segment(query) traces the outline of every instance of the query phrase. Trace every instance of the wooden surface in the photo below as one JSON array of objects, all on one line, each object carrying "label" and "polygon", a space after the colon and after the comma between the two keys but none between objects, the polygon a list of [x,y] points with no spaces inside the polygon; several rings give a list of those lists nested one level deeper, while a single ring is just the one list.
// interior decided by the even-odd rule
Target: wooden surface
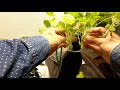
[{"label": "wooden surface", "polygon": [[[91,55],[86,52],[82,51],[83,59],[85,62],[85,64],[81,69],[85,74],[86,77],[91,78],[119,78],[120,77],[119,73],[115,73],[111,68],[109,64],[105,62],[105,60],[100,56],[93,58],[92,59]],[[90,72],[85,72],[85,70],[88,71]]]},{"label": "wooden surface", "polygon": [[[114,73],[111,68],[109,64],[107,64],[103,58],[97,54],[96,53],[96,58],[94,55],[94,59],[93,56],[94,54],[95,56],[95,52],[90,54],[90,52],[89,50],[87,54],[87,51],[82,51],[82,53],[81,51],[82,55],[83,59],[82,57],[83,62],[80,68],[80,71],[82,71],[84,75],[84,78],[119,78],[120,76],[120,74],[118,73]],[[46,63],[49,69],[50,77],[53,78],[57,78],[59,73],[60,68],[61,69],[61,64],[60,67],[59,69],[59,64],[60,64],[62,63],[56,63],[56,61],[55,52],[53,55],[47,58]],[[64,50],[63,52],[63,56],[66,51],[66,49],[62,49]],[[59,52],[58,54],[61,52],[58,50]],[[58,73],[57,71],[58,69]]]}]

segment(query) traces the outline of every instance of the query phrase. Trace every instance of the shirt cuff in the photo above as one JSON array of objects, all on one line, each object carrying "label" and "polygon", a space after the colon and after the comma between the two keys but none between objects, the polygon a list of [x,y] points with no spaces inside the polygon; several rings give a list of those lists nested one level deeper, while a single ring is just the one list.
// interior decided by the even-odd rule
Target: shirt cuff
[{"label": "shirt cuff", "polygon": [[41,36],[32,36],[34,37],[26,38],[21,38],[21,41],[27,46],[30,51],[29,51],[34,61],[33,60],[34,64],[37,64],[39,61],[39,63],[45,60],[49,54],[50,52],[50,46],[48,41],[45,37]]},{"label": "shirt cuff", "polygon": [[111,68],[114,70],[112,71],[119,72],[120,72],[120,44],[116,46],[112,51],[110,55],[110,60]]}]

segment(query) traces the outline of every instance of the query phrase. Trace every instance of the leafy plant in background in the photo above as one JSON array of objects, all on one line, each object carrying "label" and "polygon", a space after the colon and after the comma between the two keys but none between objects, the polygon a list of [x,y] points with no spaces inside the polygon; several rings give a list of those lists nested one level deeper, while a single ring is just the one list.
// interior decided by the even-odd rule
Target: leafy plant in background
[{"label": "leafy plant in background", "polygon": [[37,68],[33,68],[27,76],[26,78],[40,78],[40,77],[37,71],[38,69]]},{"label": "leafy plant in background", "polygon": [[[43,21],[44,26],[39,29],[41,30],[39,30],[41,33],[45,31],[46,29],[51,28],[57,28],[61,30],[65,30],[64,31],[67,38],[67,42],[68,46],[67,45],[68,51],[76,52],[80,52],[80,51],[83,47],[83,40],[86,35],[90,33],[88,32],[90,28],[100,26],[105,27],[111,32],[115,31],[116,29],[120,24],[120,12],[64,12],[64,14],[61,20],[57,22],[56,21],[56,17],[54,12],[46,12],[46,13],[49,17],[49,19]],[[81,48],[79,51],[73,51],[72,40],[76,37],[77,37],[79,44]],[[105,35],[104,33],[103,38]],[[81,38],[81,42],[80,40]]]}]

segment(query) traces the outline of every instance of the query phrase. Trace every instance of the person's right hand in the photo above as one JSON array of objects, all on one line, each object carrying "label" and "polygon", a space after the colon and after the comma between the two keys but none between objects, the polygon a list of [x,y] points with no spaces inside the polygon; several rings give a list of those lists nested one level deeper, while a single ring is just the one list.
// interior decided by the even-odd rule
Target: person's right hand
[{"label": "person's right hand", "polygon": [[42,33],[42,37],[43,36],[48,40],[50,47],[50,51],[49,55],[53,54],[57,49],[62,47],[66,46],[66,37],[64,31],[60,30],[59,30],[56,28],[48,28],[47,30]]},{"label": "person's right hand", "polygon": [[[113,32],[111,37],[110,34],[109,30],[105,29],[107,28],[99,27],[94,27],[96,28],[91,28],[89,31],[89,35],[86,36],[84,40],[84,46],[87,48],[89,48],[97,52],[103,57],[106,62],[110,64],[110,54],[113,48],[114,49],[119,43],[120,45],[120,37],[116,34],[114,33]],[[104,37],[101,36],[105,34],[106,32],[106,36]]]}]

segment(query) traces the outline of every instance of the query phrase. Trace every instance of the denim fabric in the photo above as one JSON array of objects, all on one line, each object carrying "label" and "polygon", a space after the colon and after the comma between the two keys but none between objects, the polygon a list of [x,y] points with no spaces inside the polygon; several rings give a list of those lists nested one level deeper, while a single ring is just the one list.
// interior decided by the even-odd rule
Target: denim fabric
[{"label": "denim fabric", "polygon": [[0,78],[22,78],[26,77],[26,76],[30,71],[30,70],[38,65],[46,59],[49,54],[50,50],[49,42],[48,41],[45,37],[39,36],[32,36],[34,37],[26,38],[17,39],[9,40],[1,40],[0,43]]}]

